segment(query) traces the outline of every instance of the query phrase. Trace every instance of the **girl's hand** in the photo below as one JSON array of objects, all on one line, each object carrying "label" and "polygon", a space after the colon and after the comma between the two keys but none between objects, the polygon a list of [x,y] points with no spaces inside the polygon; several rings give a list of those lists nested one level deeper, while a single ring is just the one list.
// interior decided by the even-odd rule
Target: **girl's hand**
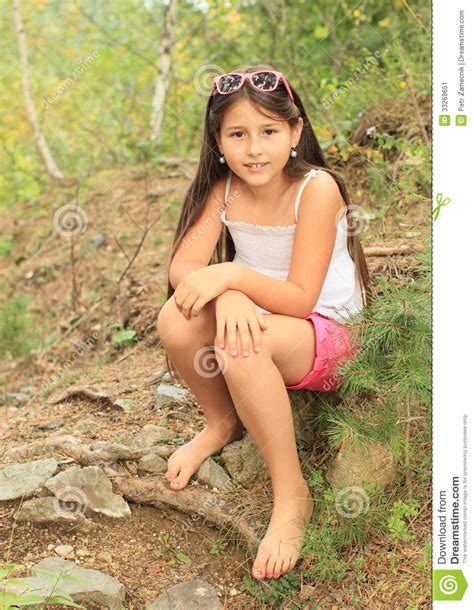
[{"label": "girl's hand", "polygon": [[256,352],[260,351],[261,332],[268,328],[262,313],[257,311],[257,307],[253,301],[243,292],[236,290],[227,290],[216,299],[216,344],[224,350],[227,342],[231,355],[237,355],[238,351],[237,338],[237,329],[240,335],[242,353],[247,351],[250,355],[250,346],[249,327],[252,334],[253,343],[253,347]]},{"label": "girl's hand", "polygon": [[199,269],[188,274],[182,279],[173,295],[178,308],[184,316],[188,319],[192,316],[196,317],[200,311],[207,303],[221,294],[229,287],[231,277],[235,270],[235,266],[230,261],[225,263],[215,264]]}]

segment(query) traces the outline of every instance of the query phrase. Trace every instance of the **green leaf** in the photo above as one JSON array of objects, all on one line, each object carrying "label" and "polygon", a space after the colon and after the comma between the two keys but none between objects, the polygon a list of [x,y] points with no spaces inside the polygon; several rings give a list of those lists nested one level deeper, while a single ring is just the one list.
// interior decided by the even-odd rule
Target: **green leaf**
[{"label": "green leaf", "polygon": [[185,554],[181,552],[177,552],[179,553],[176,553],[176,558],[180,561],[185,564],[189,564],[192,563],[192,560]]},{"label": "green leaf", "polygon": [[128,342],[134,339],[136,335],[136,331],[131,329],[127,330],[126,331],[125,329],[113,334],[112,337],[113,341],[114,341],[119,344]]}]

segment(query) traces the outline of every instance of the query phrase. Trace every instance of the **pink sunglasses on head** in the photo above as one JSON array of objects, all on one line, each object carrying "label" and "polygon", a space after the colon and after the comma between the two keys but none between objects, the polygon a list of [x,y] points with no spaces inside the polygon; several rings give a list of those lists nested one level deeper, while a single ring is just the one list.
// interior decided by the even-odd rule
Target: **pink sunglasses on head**
[{"label": "pink sunglasses on head", "polygon": [[282,73],[268,70],[262,70],[257,72],[249,73],[231,72],[218,76],[213,79],[213,96],[216,90],[222,95],[227,95],[241,88],[246,80],[249,80],[250,84],[255,88],[262,91],[266,91],[270,92],[276,89],[281,79],[289,95],[290,99],[294,102],[294,98],[287,81]]}]

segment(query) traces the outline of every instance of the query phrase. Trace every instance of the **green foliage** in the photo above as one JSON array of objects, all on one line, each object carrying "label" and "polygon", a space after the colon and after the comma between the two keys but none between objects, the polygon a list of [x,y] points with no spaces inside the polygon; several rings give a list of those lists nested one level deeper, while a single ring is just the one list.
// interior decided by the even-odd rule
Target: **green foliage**
[{"label": "green foliage", "polygon": [[[355,153],[348,140],[359,116],[386,99],[399,99],[402,106],[412,108],[412,100],[404,74],[407,69],[418,99],[430,93],[430,6],[420,0],[412,0],[409,11],[402,1],[371,0],[361,5],[356,0],[332,4],[320,2],[301,17],[300,5],[295,5],[277,29],[265,27],[269,20],[268,10],[259,3],[184,3],[179,5],[172,58],[173,72],[168,93],[161,145],[150,142],[149,123],[156,76],[156,48],[147,42],[161,36],[165,4],[116,2],[112,12],[94,0],[78,3],[70,1],[22,6],[29,53],[32,91],[43,132],[64,174],[84,177],[111,166],[138,165],[146,161],[154,168],[160,155],[188,156],[200,153],[203,112],[215,65],[227,69],[246,62],[253,63],[271,55],[274,66],[289,74],[290,81],[302,97],[325,150],[335,143],[340,159]],[[25,112],[20,73],[10,68],[18,63],[18,46],[9,10],[0,15],[4,42],[1,63],[5,80],[0,97],[0,138],[5,152],[0,161],[1,204],[11,208],[21,201],[37,202],[48,180]],[[389,184],[376,186],[381,174],[374,173],[375,202],[396,202],[401,193],[418,193],[412,181],[420,180],[425,184],[420,192],[426,196],[429,183],[429,147],[420,139],[411,141],[382,130],[381,152],[403,151],[396,180],[409,180],[408,190]],[[365,165],[383,172],[376,159],[368,159],[358,151]],[[409,165],[415,157],[423,163],[417,167]],[[328,111],[321,107],[328,98],[332,103]],[[298,56],[298,73],[290,71]],[[202,72],[212,56],[211,68]],[[205,18],[206,29],[199,27]]]},{"label": "green foliage", "polygon": [[[54,605],[60,604],[69,607],[86,608],[74,602],[70,595],[65,591],[57,586],[60,581],[79,581],[80,579],[66,573],[61,573],[58,575],[47,570],[39,569],[37,571],[51,577],[50,582],[52,586],[52,590],[50,594],[46,595],[38,594],[27,594],[26,590],[30,589],[32,586],[19,579],[9,576],[12,572],[22,567],[20,564],[0,564],[0,607],[4,610],[14,610],[23,606],[30,606],[34,604],[45,604],[40,607],[45,608]],[[6,589],[8,585],[16,585],[24,587],[25,591],[21,593],[7,592]]]},{"label": "green foliage", "polygon": [[419,513],[419,501],[412,499],[405,502],[395,501],[391,510],[391,515],[388,520],[388,528],[392,539],[396,540],[411,541],[416,537],[407,529],[407,522],[403,519],[415,519]]},{"label": "green foliage", "polygon": [[269,604],[271,608],[278,608],[290,597],[299,591],[300,585],[299,577],[296,575],[294,569],[278,579],[264,579],[264,583],[256,582],[256,579],[252,579],[247,576],[243,576],[243,583],[240,587],[240,591],[247,592],[261,602],[265,604]]},{"label": "green foliage", "polygon": [[33,317],[27,311],[32,299],[28,294],[18,294],[8,299],[0,304],[0,357],[7,355],[16,356],[27,354],[41,343],[39,332],[34,323]]},{"label": "green foliage", "polygon": [[319,579],[324,578],[334,582],[340,582],[351,572],[355,572],[358,581],[364,580],[364,559],[360,557],[351,563],[347,561],[347,550],[352,547],[362,548],[372,537],[389,538],[394,541],[406,541],[414,539],[411,529],[414,522],[419,515],[419,500],[409,499],[403,501],[395,500],[400,490],[395,486],[389,490],[380,488],[367,484],[351,493],[355,494],[352,499],[356,501],[341,508],[342,491],[334,492],[325,480],[322,471],[312,469],[308,483],[315,505],[312,518],[306,529],[302,552],[303,557],[311,560],[309,567],[304,570],[307,576]]},{"label": "green foliage", "polygon": [[226,550],[226,546],[225,541],[221,538],[217,536],[213,536],[212,538],[211,536],[211,545],[209,551],[210,554],[225,554]]},{"label": "green foliage", "polygon": [[371,306],[352,318],[350,326],[357,334],[357,342],[361,345],[354,360],[344,362],[338,370],[343,373],[343,381],[340,391],[341,395],[355,395],[370,391],[374,391],[388,399],[401,403],[409,399],[425,404],[429,403],[431,396],[431,300],[429,288],[431,273],[428,247],[418,259],[418,263],[414,271],[416,278],[408,277],[399,282],[383,277],[377,278],[381,289]]},{"label": "green foliage", "polygon": [[6,255],[10,255],[12,254],[13,246],[13,242],[11,237],[7,237],[5,238],[0,238],[0,256]]},{"label": "green foliage", "polygon": [[136,331],[132,329],[124,329],[121,323],[117,323],[110,326],[112,328],[118,328],[119,330],[112,335],[112,339],[115,343],[121,347],[129,347],[133,345],[136,341]]}]

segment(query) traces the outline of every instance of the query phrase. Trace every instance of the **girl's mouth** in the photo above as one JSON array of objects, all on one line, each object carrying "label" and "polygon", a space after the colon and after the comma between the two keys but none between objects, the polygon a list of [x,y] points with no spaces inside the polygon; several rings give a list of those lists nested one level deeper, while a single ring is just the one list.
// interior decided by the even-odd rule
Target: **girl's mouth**
[{"label": "girl's mouth", "polygon": [[260,163],[256,164],[246,164],[245,166],[249,171],[253,172],[257,172],[262,170],[268,163]]}]

